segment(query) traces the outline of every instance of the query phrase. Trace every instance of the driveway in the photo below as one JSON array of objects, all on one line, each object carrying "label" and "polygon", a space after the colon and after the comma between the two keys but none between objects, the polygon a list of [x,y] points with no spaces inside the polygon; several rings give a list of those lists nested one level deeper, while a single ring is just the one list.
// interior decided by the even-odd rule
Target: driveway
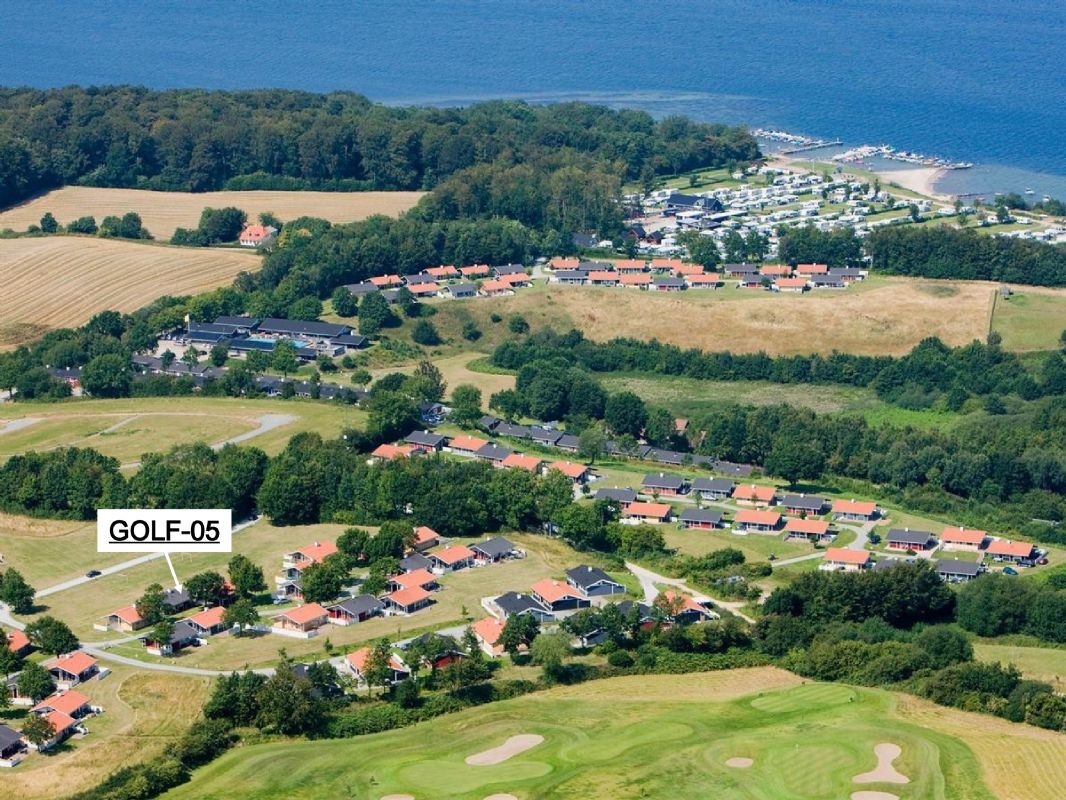
[{"label": "driveway", "polygon": [[688,587],[685,581],[661,575],[631,562],[625,562],[626,568],[637,577],[644,591],[645,603],[651,604],[659,594],[656,584],[669,585],[691,594],[698,599],[709,601],[712,605],[726,610],[750,624],[754,624],[755,620],[745,614],[740,610],[745,603],[734,601],[723,601],[708,597],[703,593]]}]

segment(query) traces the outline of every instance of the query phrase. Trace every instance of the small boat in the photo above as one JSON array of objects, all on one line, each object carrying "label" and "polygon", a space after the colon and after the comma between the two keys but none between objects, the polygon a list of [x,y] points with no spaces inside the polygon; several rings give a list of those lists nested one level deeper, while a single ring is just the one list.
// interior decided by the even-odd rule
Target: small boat
[{"label": "small boat", "polygon": [[1026,195],[1031,195],[1035,194],[1034,190],[1031,190],[1033,189],[1027,187],[1024,191]]}]

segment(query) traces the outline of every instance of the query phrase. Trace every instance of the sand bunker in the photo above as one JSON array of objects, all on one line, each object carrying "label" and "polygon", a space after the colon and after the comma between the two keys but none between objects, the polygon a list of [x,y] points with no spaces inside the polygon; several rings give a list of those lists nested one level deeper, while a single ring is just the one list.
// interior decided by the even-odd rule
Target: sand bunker
[{"label": "sand bunker", "polygon": [[379,800],[415,800],[414,795],[404,794],[392,794],[384,796]]},{"label": "sand bunker", "polygon": [[524,734],[510,737],[500,746],[470,756],[465,759],[465,763],[472,766],[488,766],[501,763],[544,742],[544,736],[532,734]]},{"label": "sand bunker", "polygon": [[887,792],[875,791],[859,791],[851,794],[851,800],[899,800],[899,796]]},{"label": "sand bunker", "polygon": [[[854,784],[882,782],[904,784],[909,783],[909,778],[894,769],[893,762],[901,755],[902,751],[898,745],[890,743],[880,743],[875,746],[874,751],[878,759],[878,765],[873,771],[856,775],[853,779]],[[858,798],[858,800],[877,800],[877,798]]]},{"label": "sand bunker", "polygon": [[734,757],[729,759],[725,762],[726,766],[734,768],[747,768],[752,766],[754,762],[751,758],[738,757]]},{"label": "sand bunker", "polygon": [[507,793],[498,793],[486,797],[484,800],[518,800],[517,796]]}]

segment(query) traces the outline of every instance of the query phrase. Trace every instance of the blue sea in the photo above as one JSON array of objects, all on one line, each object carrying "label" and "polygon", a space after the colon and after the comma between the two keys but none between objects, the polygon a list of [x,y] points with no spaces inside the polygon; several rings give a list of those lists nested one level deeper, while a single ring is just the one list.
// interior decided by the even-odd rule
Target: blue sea
[{"label": "blue sea", "polygon": [[112,0],[106,4],[66,1],[30,3],[0,0],[0,85],[48,86],[131,83],[157,87],[344,89],[387,103],[461,104],[487,98],[523,98],[533,102],[579,99],[643,108],[656,115],[679,114],[845,140],[846,145],[890,143],[898,148],[977,163],[974,169],[950,173],[937,188],[955,193],[1025,190],[1066,198],[1066,3],[1029,0],[911,0],[905,3],[873,0],[691,0],[681,3],[608,1],[370,0],[363,2],[197,2]]}]

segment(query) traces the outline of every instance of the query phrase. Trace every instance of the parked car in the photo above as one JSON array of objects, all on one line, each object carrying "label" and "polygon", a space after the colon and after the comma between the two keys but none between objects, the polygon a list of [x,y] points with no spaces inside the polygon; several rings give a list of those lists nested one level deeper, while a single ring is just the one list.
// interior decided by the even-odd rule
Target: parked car
[{"label": "parked car", "polygon": [[86,577],[90,579],[100,576],[102,574],[100,570],[92,569],[86,573]]},{"label": "parked car", "polygon": [[1046,565],[1049,563],[1047,557],[1042,557],[1037,560],[1037,564],[1040,565]]},{"label": "parked car", "polygon": [[1003,568],[1002,572],[1006,575],[1013,575],[1011,576],[1018,575],[1018,571],[1009,566]]}]

